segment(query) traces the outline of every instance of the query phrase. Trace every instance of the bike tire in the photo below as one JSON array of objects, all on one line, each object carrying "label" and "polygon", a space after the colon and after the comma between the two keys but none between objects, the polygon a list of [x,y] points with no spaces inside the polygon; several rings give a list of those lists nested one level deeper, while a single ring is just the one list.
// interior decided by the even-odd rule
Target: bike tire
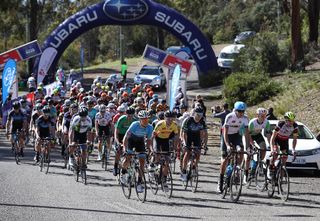
[{"label": "bike tire", "polygon": [[86,169],[84,168],[81,169],[81,173],[82,183],[85,185],[87,185],[87,178]]},{"label": "bike tire", "polygon": [[[132,179],[130,176],[127,183],[125,183],[119,182],[121,183],[121,187],[124,195],[127,199],[130,199],[131,195],[131,189]],[[123,175],[122,173],[122,176],[129,176],[129,170],[132,170],[130,169],[132,168],[128,169],[128,173]]]},{"label": "bike tire", "polygon": [[18,166],[20,163],[20,159],[19,146],[18,141],[15,141],[14,146],[15,144],[14,151],[15,161]]},{"label": "bike tire", "polygon": [[[139,200],[139,201],[144,202],[145,202],[147,194],[147,189],[145,176],[143,172],[140,168],[136,168],[135,174],[135,178],[134,180],[135,184],[135,188],[137,196]],[[138,186],[138,182],[139,174],[141,174],[141,181],[140,185],[142,185],[143,189],[143,191],[141,192],[139,192],[137,186]]]},{"label": "bike tire", "polygon": [[[154,195],[156,195],[158,191],[158,176],[159,176],[156,172],[147,172],[148,176],[148,181],[151,191]],[[153,175],[151,174],[153,173]]]},{"label": "bike tire", "polygon": [[42,172],[44,167],[44,158],[45,160],[44,154],[45,153],[41,152],[40,157],[40,162],[39,166],[40,168],[40,172]]},{"label": "bike tire", "polygon": [[277,175],[278,180],[277,178],[279,192],[283,201],[287,201],[289,197],[290,188],[290,184],[289,177],[287,170],[284,165],[278,170]]},{"label": "bike tire", "polygon": [[[166,179],[162,179],[161,177],[161,183],[162,189],[165,194],[165,195],[168,199],[172,197],[173,187],[173,182],[172,175],[170,167],[168,169],[168,173]],[[165,185],[165,182],[168,186],[168,191],[165,191],[164,183]]]},{"label": "bike tire", "polygon": [[226,195],[230,192],[230,187],[229,189],[230,183],[230,176],[229,178],[225,176],[222,190],[221,198],[224,199],[225,199]]},{"label": "bike tire", "polygon": [[199,179],[198,168],[196,167],[194,168],[192,168],[191,173],[192,186],[191,189],[192,187],[192,191],[194,194],[197,190],[198,186],[198,177]]},{"label": "bike tire", "polygon": [[46,158],[44,164],[45,169],[46,167],[45,174],[48,174],[50,165],[50,152],[48,152],[46,156]]},{"label": "bike tire", "polygon": [[242,188],[243,182],[243,171],[240,167],[236,166],[234,166],[231,176],[230,181],[230,197],[232,202],[237,202],[239,199],[241,195]]},{"label": "bike tire", "polygon": [[258,191],[262,192],[266,190],[267,183],[267,179],[266,168],[267,168],[266,163],[261,161],[257,166],[256,168],[254,180],[256,188]]}]

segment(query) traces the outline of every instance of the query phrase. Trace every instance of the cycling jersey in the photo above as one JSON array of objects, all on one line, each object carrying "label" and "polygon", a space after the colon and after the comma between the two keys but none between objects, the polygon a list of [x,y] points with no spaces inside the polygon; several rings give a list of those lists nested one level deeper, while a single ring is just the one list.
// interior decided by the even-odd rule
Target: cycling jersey
[{"label": "cycling jersey", "polygon": [[182,129],[187,135],[186,147],[189,148],[192,146],[192,142],[194,147],[200,147],[201,145],[201,141],[200,132],[207,129],[206,122],[205,124],[204,118],[200,118],[202,119],[198,122],[195,121],[193,117],[189,117],[185,119],[182,125]]},{"label": "cycling jersey", "polygon": [[169,139],[172,135],[173,134],[178,134],[178,127],[176,123],[174,121],[168,126],[167,127],[166,120],[162,120],[158,122],[155,127],[154,132],[156,135],[158,137],[162,139]]},{"label": "cycling jersey", "polygon": [[113,123],[116,123],[123,114],[119,113],[117,113],[117,114],[113,116]]},{"label": "cycling jersey", "polygon": [[54,127],[54,123],[53,123],[51,118],[49,116],[46,120],[44,116],[40,116],[37,120],[36,123],[38,130],[39,128],[40,135],[39,133],[40,138],[43,138],[50,137],[50,128]]},{"label": "cycling jersey", "polygon": [[68,130],[69,130],[70,124],[72,117],[71,113],[68,111],[68,112],[64,114],[64,123],[63,127],[64,125],[67,129]]},{"label": "cycling jersey", "polygon": [[132,123],[132,122],[136,121],[133,118],[130,120],[129,121],[127,115],[122,115],[124,116],[121,116],[118,120],[115,125],[115,127],[118,131],[120,135],[121,134],[124,135]]},{"label": "cycling jersey", "polygon": [[20,109],[19,112],[15,112],[15,110],[13,110],[9,113],[8,118],[9,121],[12,120],[11,125],[12,125],[11,130],[11,132],[18,131],[16,130],[21,130],[23,128],[23,124],[26,119],[27,121],[26,117]]},{"label": "cycling jersey", "polygon": [[283,121],[279,121],[276,127],[275,126],[275,130],[277,133],[277,138],[281,140],[288,140],[291,135],[291,134],[296,135],[298,135],[298,124],[294,122],[292,126],[290,126]]},{"label": "cycling jersey", "polygon": [[151,139],[152,135],[153,128],[152,125],[148,124],[146,127],[142,127],[140,124],[140,122],[136,121],[138,122],[133,122],[129,128],[128,131],[129,132],[133,135],[138,138],[142,138],[146,137],[147,139]]},{"label": "cycling jersey", "polygon": [[36,125],[36,123],[37,119],[42,115],[38,114],[40,113],[34,112],[32,116],[33,124]]},{"label": "cycling jersey", "polygon": [[83,121],[79,115],[75,115],[77,116],[74,116],[70,124],[70,129],[71,127],[74,131],[83,134],[81,133],[86,133],[88,131],[92,128],[92,124],[91,120],[89,116],[86,117],[84,121]]},{"label": "cycling jersey", "polygon": [[251,119],[249,123],[249,131],[250,135],[256,136],[255,135],[261,134],[261,133],[264,128],[265,133],[270,133],[270,124],[268,120],[266,118],[261,124],[258,120],[258,118],[253,118],[255,119]]},{"label": "cycling jersey", "polygon": [[225,123],[223,127],[226,128],[228,128],[228,134],[234,134],[243,132],[241,130],[248,127],[249,120],[247,116],[245,116],[245,115],[239,118],[237,116],[235,112],[230,112],[226,117]]},{"label": "cycling jersey", "polygon": [[96,109],[92,108],[89,112],[88,110],[88,116],[91,118],[92,122],[92,123],[93,128],[95,123],[95,118],[98,111]]},{"label": "cycling jersey", "polygon": [[105,114],[101,114],[101,112],[98,112],[95,117],[95,119],[98,123],[99,126],[107,126],[112,121],[112,117],[110,113],[108,112],[103,113]]}]

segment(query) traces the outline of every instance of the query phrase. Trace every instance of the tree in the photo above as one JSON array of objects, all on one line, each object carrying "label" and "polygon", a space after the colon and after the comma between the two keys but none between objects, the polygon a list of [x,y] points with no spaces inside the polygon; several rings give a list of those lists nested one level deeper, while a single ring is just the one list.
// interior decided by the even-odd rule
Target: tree
[{"label": "tree", "polygon": [[319,0],[309,0],[308,3],[308,9],[309,27],[309,37],[308,41],[311,43],[313,43],[317,44],[318,40],[318,32],[319,18],[319,14],[320,4]]},{"label": "tree", "polygon": [[300,4],[299,0],[292,0],[292,6],[291,27],[291,39],[292,45],[291,62],[292,66],[291,69],[293,70],[297,70],[301,69],[303,65],[303,61],[304,57],[302,44],[301,33],[300,12]]}]

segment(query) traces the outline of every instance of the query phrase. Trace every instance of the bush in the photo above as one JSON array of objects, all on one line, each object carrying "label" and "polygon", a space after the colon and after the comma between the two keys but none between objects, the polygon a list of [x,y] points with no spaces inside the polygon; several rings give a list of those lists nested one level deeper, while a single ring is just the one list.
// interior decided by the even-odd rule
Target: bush
[{"label": "bush", "polygon": [[270,80],[270,79],[266,74],[256,73],[233,73],[224,80],[223,96],[224,96],[228,104],[232,104],[237,101],[240,100],[245,102],[249,105],[254,105],[266,100],[280,92],[281,90],[280,84]]},{"label": "bush", "polygon": [[271,74],[276,72],[283,71],[289,65],[290,57],[290,51],[287,44],[283,44],[279,47],[276,33],[263,33],[257,35],[253,40],[246,43],[246,47],[241,50],[239,56],[234,60],[233,67],[235,72],[256,72],[269,73]]}]

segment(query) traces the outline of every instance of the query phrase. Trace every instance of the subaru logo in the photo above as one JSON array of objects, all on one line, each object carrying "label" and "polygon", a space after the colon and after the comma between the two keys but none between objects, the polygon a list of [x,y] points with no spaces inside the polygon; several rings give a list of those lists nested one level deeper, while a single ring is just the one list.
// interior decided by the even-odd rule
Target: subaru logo
[{"label": "subaru logo", "polygon": [[106,15],[110,18],[119,21],[132,21],[137,20],[143,17],[147,14],[148,10],[148,6],[144,0],[106,0],[103,6],[103,10]]}]

